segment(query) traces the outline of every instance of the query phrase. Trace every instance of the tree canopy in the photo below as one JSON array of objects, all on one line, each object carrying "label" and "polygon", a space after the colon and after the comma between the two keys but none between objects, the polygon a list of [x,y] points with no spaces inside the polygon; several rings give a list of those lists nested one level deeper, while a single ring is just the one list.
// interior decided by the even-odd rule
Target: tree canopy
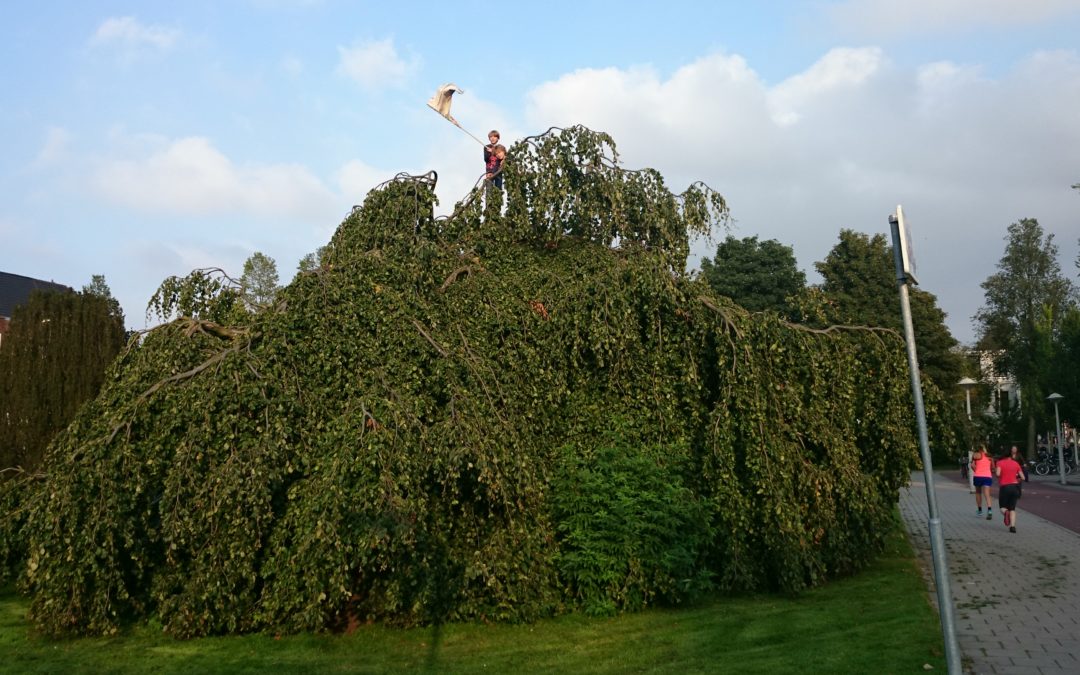
[{"label": "tree canopy", "polygon": [[770,310],[789,317],[793,316],[793,309],[787,299],[798,294],[806,285],[806,275],[798,268],[793,249],[775,240],[759,241],[757,235],[737,240],[729,235],[718,245],[714,259],[702,258],[701,269],[704,279],[718,294],[729,298],[752,312]]},{"label": "tree canopy", "polygon": [[898,491],[917,458],[902,340],[893,330],[799,327],[772,313],[750,314],[684,272],[690,232],[704,232],[727,217],[725,202],[703,184],[674,195],[657,172],[623,170],[610,137],[575,126],[518,141],[507,154],[505,212],[495,208],[475,189],[445,218],[434,218],[434,176],[400,176],[373,191],[337,228],[320,267],[298,275],[265,312],[236,312],[229,283],[211,288],[207,272],[168,281],[154,310],[173,317],[180,301],[203,317],[180,316],[151,331],[113,364],[102,392],[49,449],[43,478],[26,489],[28,508],[0,521],[0,561],[19,570],[35,626],[49,634],[109,633],[128,620],[154,615],[168,633],[183,636],[256,630],[324,630],[359,619],[405,624],[465,619],[519,621],[576,609],[600,614],[686,600],[709,588],[796,592],[872,561],[890,528]]}]

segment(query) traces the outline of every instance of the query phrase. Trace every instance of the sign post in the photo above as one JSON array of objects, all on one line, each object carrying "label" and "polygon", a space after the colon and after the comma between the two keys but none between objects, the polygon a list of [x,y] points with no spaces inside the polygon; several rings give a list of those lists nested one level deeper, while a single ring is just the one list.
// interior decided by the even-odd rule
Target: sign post
[{"label": "sign post", "polygon": [[889,216],[893,245],[894,259],[901,304],[901,309],[916,417],[928,507],[930,541],[939,611],[941,620],[948,671],[952,675],[959,675],[962,671],[956,635],[953,603],[940,517],[938,513],[925,414],[909,299],[909,284],[917,284],[910,233],[904,220],[902,207],[898,205],[895,214]]}]

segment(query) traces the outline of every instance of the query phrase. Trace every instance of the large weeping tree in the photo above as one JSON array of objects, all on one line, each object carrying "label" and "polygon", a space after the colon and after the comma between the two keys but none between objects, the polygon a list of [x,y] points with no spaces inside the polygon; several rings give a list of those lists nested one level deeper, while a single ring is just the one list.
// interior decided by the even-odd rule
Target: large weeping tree
[{"label": "large weeping tree", "polygon": [[[106,388],[49,448],[44,479],[33,490],[19,568],[35,625],[46,633],[113,632],[126,620],[154,615],[169,633],[181,636],[257,630],[318,630],[369,619],[404,624],[455,620],[526,620],[576,608],[601,614],[684,600],[706,589],[798,591],[869,563],[891,529],[897,493],[917,458],[901,337],[889,329],[814,328],[791,324],[775,313],[750,314],[684,272],[690,239],[727,217],[726,203],[701,184],[674,195],[655,170],[623,171],[610,136],[576,127],[522,140],[511,149],[505,168],[505,211],[474,189],[447,218],[434,218],[434,177],[403,175],[374,191],[341,223],[319,265],[299,274],[263,312],[243,311],[232,288],[211,283],[205,273],[167,282],[152,303],[158,315],[171,318],[114,361]],[[10,520],[0,519],[0,546],[10,533]]]},{"label": "large weeping tree", "polygon": [[1026,218],[1008,226],[1005,251],[997,266],[998,271],[986,279],[981,285],[985,293],[985,303],[975,316],[980,332],[980,347],[1002,351],[998,365],[1003,371],[1011,374],[1020,386],[1022,412],[1027,422],[1027,445],[1028,457],[1034,453],[1037,418],[1044,410],[1048,379],[1050,375],[1053,339],[1067,310],[1076,300],[1076,288],[1062,273],[1053,234],[1045,232],[1036,219]]}]

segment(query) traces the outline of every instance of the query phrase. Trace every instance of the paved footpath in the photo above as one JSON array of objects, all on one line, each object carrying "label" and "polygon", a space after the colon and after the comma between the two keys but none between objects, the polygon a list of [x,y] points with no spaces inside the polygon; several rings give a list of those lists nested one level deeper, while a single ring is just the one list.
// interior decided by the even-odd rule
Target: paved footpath
[{"label": "paved footpath", "polygon": [[[967,486],[940,473],[935,475],[935,491],[946,547],[955,612],[957,638],[966,672],[981,674],[1080,673],[1080,534],[1024,510],[1030,491],[1026,486],[1018,507],[1017,534],[1010,533],[1004,525],[996,504],[997,488],[993,488],[994,510],[992,521],[976,517],[975,501]],[[913,473],[910,486],[900,490],[900,510],[917,551],[921,554],[928,579],[932,585],[926,492],[922,471]]]}]

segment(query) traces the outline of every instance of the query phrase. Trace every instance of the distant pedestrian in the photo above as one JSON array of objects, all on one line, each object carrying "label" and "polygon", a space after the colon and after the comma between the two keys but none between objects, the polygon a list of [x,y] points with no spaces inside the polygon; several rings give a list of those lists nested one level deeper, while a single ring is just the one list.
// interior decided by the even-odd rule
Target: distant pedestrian
[{"label": "distant pedestrian", "polygon": [[1026,480],[1026,474],[1022,466],[1015,458],[1019,453],[1017,447],[1013,446],[1010,453],[1002,457],[996,464],[995,473],[999,479],[999,506],[1002,513],[1004,524],[1009,527],[1010,533],[1016,533],[1016,509],[1017,503],[1021,496],[1021,480]]},{"label": "distant pedestrian", "polygon": [[983,514],[983,501],[986,505],[986,520],[992,519],[992,503],[990,489],[993,483],[993,462],[984,445],[980,445],[979,449],[972,455],[972,466],[973,480],[976,491],[977,514],[980,518]]}]

